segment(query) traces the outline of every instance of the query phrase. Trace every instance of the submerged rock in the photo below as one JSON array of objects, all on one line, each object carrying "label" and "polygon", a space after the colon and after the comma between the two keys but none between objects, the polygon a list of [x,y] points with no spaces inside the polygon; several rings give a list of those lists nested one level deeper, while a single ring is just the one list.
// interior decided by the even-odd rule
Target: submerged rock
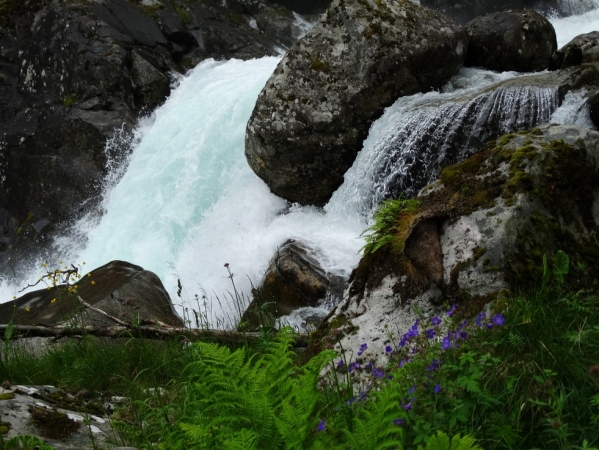
[{"label": "submerged rock", "polygon": [[553,70],[566,68],[579,65],[584,63],[599,62],[599,30],[594,32],[583,34],[576,37],[562,48],[554,52],[552,56],[551,67]]},{"label": "submerged rock", "polygon": [[545,70],[550,66],[551,58],[557,47],[557,43],[555,31],[551,23],[541,15],[533,11],[513,11],[499,12],[478,17],[469,22],[466,27],[468,33],[469,45],[465,65],[480,67],[492,70],[528,72]]},{"label": "submerged rock", "polygon": [[596,91],[589,97],[588,102],[591,119],[597,129],[599,129],[599,91]]},{"label": "submerged rock", "polygon": [[330,6],[318,24],[286,54],[261,93],[248,123],[246,135],[246,155],[249,165],[269,186],[274,193],[290,201],[305,204],[323,205],[342,182],[345,171],[351,166],[374,120],[399,97],[440,87],[461,67],[468,46],[465,31],[456,23],[412,2],[336,0]]},{"label": "submerged rock", "polygon": [[49,282],[50,288],[30,292],[12,301],[0,304],[0,323],[5,324],[12,320],[15,325],[35,325],[42,324],[49,325],[62,324],[107,326],[116,325],[105,317],[84,307],[77,299],[77,294],[86,302],[114,317],[133,324],[146,320],[156,320],[171,326],[182,327],[183,322],[176,312],[169,296],[158,277],[154,273],[124,261],[113,261],[92,271],[73,284],[74,292],[68,292],[63,285],[55,287]]},{"label": "submerged rock", "polygon": [[288,315],[300,308],[321,306],[328,299],[330,303],[337,303],[341,297],[346,283],[339,277],[325,272],[317,261],[310,254],[310,247],[303,243],[293,240],[287,240],[277,251],[270,262],[261,284],[253,293],[254,298],[248,307],[241,320],[242,327],[247,330],[256,330],[262,325],[273,326],[278,318]]},{"label": "submerged rock", "polygon": [[445,168],[439,180],[428,186],[412,201],[415,207],[399,215],[393,242],[363,257],[350,279],[350,286],[343,301],[319,332],[322,342],[340,340],[344,349],[356,349],[364,342],[370,343],[366,357],[376,360],[384,355],[384,347],[390,333],[397,337],[406,332],[418,316],[416,311],[428,316],[439,313],[442,304],[456,303],[464,318],[472,317],[506,290],[529,287],[542,282],[545,258],[552,271],[557,252],[561,250],[570,257],[571,269],[565,283],[572,288],[596,288],[599,278],[599,249],[595,241],[599,226],[599,133],[576,126],[545,125],[525,132],[510,134],[489,143],[464,162]]}]

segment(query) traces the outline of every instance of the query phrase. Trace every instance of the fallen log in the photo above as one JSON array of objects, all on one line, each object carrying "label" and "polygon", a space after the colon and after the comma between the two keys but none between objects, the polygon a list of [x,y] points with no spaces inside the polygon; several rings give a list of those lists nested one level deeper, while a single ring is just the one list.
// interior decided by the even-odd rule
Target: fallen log
[{"label": "fallen log", "polygon": [[[153,339],[208,340],[223,344],[240,344],[256,342],[263,337],[259,332],[241,332],[226,330],[177,328],[147,325],[143,325],[87,326],[76,327],[65,325],[9,325],[0,325],[0,335],[8,339],[14,339],[32,337],[45,337],[59,339],[66,337],[72,337],[91,336],[113,338],[140,338]],[[296,334],[293,347],[305,347],[308,342],[308,334]]]}]

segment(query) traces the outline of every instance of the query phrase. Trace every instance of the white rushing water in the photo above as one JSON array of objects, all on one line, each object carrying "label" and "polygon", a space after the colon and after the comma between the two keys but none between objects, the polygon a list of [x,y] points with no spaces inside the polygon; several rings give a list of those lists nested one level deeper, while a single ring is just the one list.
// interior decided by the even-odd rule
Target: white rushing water
[{"label": "white rushing water", "polygon": [[[533,123],[546,122],[556,106],[554,93],[545,91],[509,92],[484,100],[441,105],[441,101],[473,94],[477,89],[517,75],[513,73],[500,74],[464,68],[441,93],[435,92],[407,97],[395,103],[373,126],[364,148],[346,176],[346,181],[324,209],[294,206],[275,196],[247,165],[244,154],[245,127],[259,93],[278,62],[278,57],[250,61],[203,62],[182,79],[165,104],[138,127],[139,139],[128,162],[126,171],[116,186],[107,188],[104,203],[105,212],[100,220],[90,218],[80,221],[69,237],[58,242],[55,261],[47,261],[51,266],[60,259],[93,269],[115,259],[126,260],[157,273],[176,303],[177,279],[181,279],[187,297],[206,294],[208,298],[226,300],[232,284],[224,264],[229,263],[238,289],[249,296],[252,283],[258,283],[277,247],[290,238],[304,240],[315,250],[313,255],[328,272],[347,277],[359,260],[359,250],[364,243],[360,235],[367,225],[373,206],[387,195],[405,163],[400,149],[420,134],[431,133],[443,118],[446,124],[466,118],[464,111],[478,111],[470,126],[474,131],[481,117],[496,117],[499,123],[518,121],[519,112]],[[580,33],[590,23],[599,24],[599,17],[591,18],[592,11],[577,17],[552,21],[561,40],[569,33]],[[584,111],[579,111],[581,100],[573,94],[553,116],[553,120],[568,123],[576,110],[580,121],[586,120]],[[234,315],[232,305],[213,305],[211,318]],[[6,301],[16,293],[16,287],[3,285],[0,294]],[[378,181],[374,175],[382,165],[390,176]],[[85,237],[81,244],[73,236]],[[413,125],[409,134],[405,122]],[[33,281],[40,274],[30,274]]]}]

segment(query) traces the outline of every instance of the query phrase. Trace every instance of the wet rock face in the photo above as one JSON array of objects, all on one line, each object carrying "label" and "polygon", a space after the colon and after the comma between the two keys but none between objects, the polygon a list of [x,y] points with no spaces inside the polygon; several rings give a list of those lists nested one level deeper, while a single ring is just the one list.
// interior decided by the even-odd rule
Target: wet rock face
[{"label": "wet rock face", "polygon": [[505,11],[478,17],[468,23],[466,27],[470,43],[465,65],[500,71],[515,71],[524,72],[541,71],[550,67],[552,55],[557,48],[556,32],[550,22],[539,14],[533,11]]},{"label": "wet rock face", "polygon": [[[132,323],[142,320],[157,320],[171,326],[183,326],[183,322],[175,311],[170,298],[160,280],[155,274],[140,267],[123,261],[114,261],[96,269],[76,283],[78,295],[91,305],[121,320]],[[7,324],[12,318],[15,324],[24,325],[36,325],[41,323],[47,325],[72,323],[78,325],[115,325],[99,314],[84,308],[73,294],[66,292],[65,288],[60,286],[49,290],[43,289],[26,294],[12,302],[0,304],[0,323]]]},{"label": "wet rock face", "polygon": [[[300,32],[291,11],[257,0],[229,0],[226,7],[219,0],[188,3],[182,0],[166,0],[147,4],[131,0],[107,0],[88,2],[69,0],[58,2],[47,0],[6,0],[0,7],[0,203],[0,268],[7,263],[19,271],[19,263],[51,241],[53,233],[97,206],[106,169],[105,142],[118,129],[130,130],[140,113],[147,113],[162,103],[170,93],[171,74],[184,72],[207,58],[220,59],[234,57],[243,59],[274,55],[281,49],[291,45]],[[275,18],[268,27],[254,17]],[[128,150],[126,138],[123,145],[115,150],[125,156]]]},{"label": "wet rock face", "polygon": [[409,1],[337,0],[331,4],[319,23],[285,55],[260,95],[248,124],[246,135],[246,155],[249,165],[269,186],[274,193],[290,201],[305,204],[324,205],[342,181],[344,172],[351,166],[373,121],[400,96],[427,91],[444,84],[462,66],[468,43],[464,29],[451,20]]},{"label": "wet rock face", "polygon": [[596,91],[589,97],[588,102],[590,112],[590,116],[592,121],[597,129],[599,129],[599,90]]},{"label": "wet rock face", "polygon": [[369,343],[367,358],[379,359],[384,353],[386,330],[393,329],[397,337],[406,332],[417,317],[413,312],[416,308],[427,316],[440,313],[442,303],[456,303],[465,318],[471,317],[495,300],[503,289],[526,288],[539,283],[543,275],[543,256],[551,268],[559,249],[569,255],[572,264],[585,264],[584,272],[570,270],[565,283],[572,289],[593,289],[599,278],[599,250],[593,238],[599,230],[599,133],[576,126],[545,125],[529,131],[506,135],[485,145],[480,151],[461,163],[445,168],[439,180],[426,187],[416,199],[419,203],[418,210],[404,217],[399,237],[406,244],[401,251],[388,245],[364,257],[352,275],[346,296],[321,331],[343,336],[341,342],[344,349],[357,349],[363,341]]},{"label": "wet rock face", "polygon": [[272,0],[273,3],[281,5],[290,10],[296,12],[300,14],[318,14],[323,13],[330,4],[332,0]]},{"label": "wet rock face", "polygon": [[562,48],[554,52],[552,56],[551,65],[551,70],[562,69],[579,65],[584,63],[599,62],[599,30],[594,32],[583,34],[576,37]]},{"label": "wet rock face", "polygon": [[[326,273],[315,259],[311,256],[309,247],[304,243],[293,240],[289,240],[280,247],[271,260],[260,287],[253,291],[254,299],[248,307],[241,320],[246,329],[256,330],[266,320],[267,324],[274,325],[274,319],[288,315],[298,308],[319,306],[329,295],[341,298],[345,284],[340,277]],[[267,303],[266,308],[261,306]]]}]

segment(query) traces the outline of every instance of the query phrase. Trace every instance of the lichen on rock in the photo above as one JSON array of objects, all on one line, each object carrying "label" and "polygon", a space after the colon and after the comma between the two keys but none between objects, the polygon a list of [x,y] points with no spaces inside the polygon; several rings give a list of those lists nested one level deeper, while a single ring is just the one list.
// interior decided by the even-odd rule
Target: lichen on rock
[{"label": "lichen on rock", "polygon": [[[377,340],[372,354],[382,353],[383,338],[391,330],[398,336],[417,318],[416,309],[427,314],[437,313],[442,304],[457,303],[464,317],[473,316],[507,290],[526,289],[542,283],[544,258],[551,266],[558,249],[569,255],[573,268],[566,279],[566,286],[575,289],[596,287],[599,279],[599,245],[596,239],[599,228],[599,133],[576,126],[546,125],[533,129],[506,135],[485,145],[480,151],[461,163],[446,167],[438,180],[428,186],[418,195],[418,209],[403,219],[405,247],[387,243],[375,252],[365,255],[350,278],[350,286],[343,301],[320,331],[325,338],[335,329],[324,331],[340,314],[351,319],[348,325],[360,328],[355,334],[346,336],[341,342],[345,349],[363,342]],[[432,275],[433,267],[440,267],[442,274],[436,278]],[[433,251],[439,244],[442,252]]]}]

